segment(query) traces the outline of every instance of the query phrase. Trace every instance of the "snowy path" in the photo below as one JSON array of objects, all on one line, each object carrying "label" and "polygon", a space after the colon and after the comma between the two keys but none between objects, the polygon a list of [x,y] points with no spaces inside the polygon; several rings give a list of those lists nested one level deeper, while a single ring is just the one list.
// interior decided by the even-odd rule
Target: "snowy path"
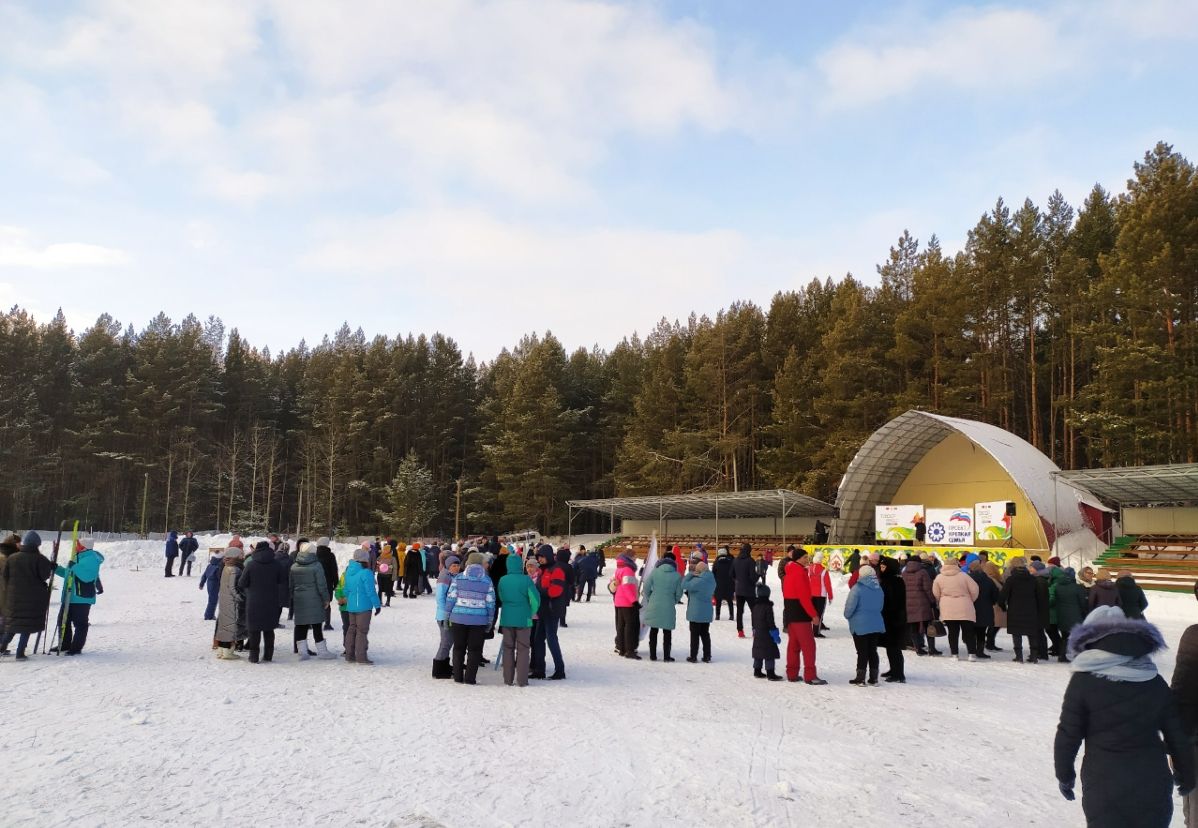
[{"label": "snowy path", "polygon": [[[371,629],[373,668],[316,660],[299,663],[291,653],[289,628],[273,665],[215,660],[197,577],[165,580],[158,569],[133,572],[114,554],[84,657],[0,663],[0,701],[6,713],[0,739],[6,770],[0,801],[0,825],[349,825],[442,826],[569,825],[1078,825],[1081,806],[1061,800],[1052,776],[1051,745],[1067,671],[1063,665],[1013,665],[1008,650],[987,665],[909,658],[907,686],[850,687],[854,652],[836,600],[829,640],[820,643],[820,673],[832,683],[822,688],[752,679],[748,645],[725,619],[713,628],[714,663],[686,664],[686,624],[679,631],[678,663],[627,662],[612,655],[613,613],[605,590],[591,604],[572,605],[562,637],[569,680],[510,689],[487,667],[474,688],[429,678],[436,637],[431,597],[394,601]],[[1188,597],[1152,595],[1151,615],[1173,646],[1198,609]],[[1172,672],[1171,652],[1157,662],[1167,678]],[[340,630],[330,640],[339,652]]]}]

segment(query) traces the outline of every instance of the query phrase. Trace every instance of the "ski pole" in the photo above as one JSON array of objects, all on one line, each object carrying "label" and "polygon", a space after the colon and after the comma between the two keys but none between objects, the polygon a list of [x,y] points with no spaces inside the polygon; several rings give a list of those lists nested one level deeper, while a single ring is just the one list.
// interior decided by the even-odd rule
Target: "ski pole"
[{"label": "ski pole", "polygon": [[[38,652],[49,640],[49,636],[43,637],[43,632],[49,626],[50,606],[54,584],[53,569],[57,563],[62,535],[67,525],[67,521],[63,520],[60,524],[56,538],[53,544],[51,561],[52,569],[47,590],[47,603],[42,630],[38,631],[35,641],[34,652]],[[46,653],[45,648],[40,651]]]}]

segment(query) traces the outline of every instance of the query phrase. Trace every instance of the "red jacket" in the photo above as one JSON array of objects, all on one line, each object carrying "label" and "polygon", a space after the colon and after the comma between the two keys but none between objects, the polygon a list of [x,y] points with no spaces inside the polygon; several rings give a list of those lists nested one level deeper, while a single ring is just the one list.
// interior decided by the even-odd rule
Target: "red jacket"
[{"label": "red jacket", "polygon": [[817,615],[811,596],[810,576],[805,568],[800,564],[794,561],[790,561],[786,565],[782,582],[782,592],[785,600],[797,600],[808,615],[810,619],[814,619]]},{"label": "red jacket", "polygon": [[830,603],[833,597],[832,586],[830,576],[825,567],[818,563],[810,566],[808,570],[810,583],[810,590],[813,597],[825,597]]}]

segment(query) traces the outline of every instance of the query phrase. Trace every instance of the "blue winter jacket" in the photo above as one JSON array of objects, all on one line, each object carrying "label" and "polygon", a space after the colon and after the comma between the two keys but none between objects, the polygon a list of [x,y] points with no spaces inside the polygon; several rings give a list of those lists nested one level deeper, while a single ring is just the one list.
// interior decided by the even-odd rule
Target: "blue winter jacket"
[{"label": "blue winter jacket", "polygon": [[57,574],[65,580],[72,571],[74,575],[72,593],[69,600],[71,604],[95,604],[99,577],[99,570],[104,559],[102,555],[95,550],[89,549],[78,553],[76,560],[68,564],[68,567],[58,566],[54,567]]},{"label": "blue winter jacket", "polygon": [[439,573],[434,590],[436,610],[435,615],[435,621],[442,622],[448,620],[449,615],[446,605],[446,599],[448,591],[452,582],[453,577],[447,568]]},{"label": "blue winter jacket", "polygon": [[598,560],[592,552],[577,558],[574,564],[576,575],[577,583],[587,583],[597,580],[599,565]]},{"label": "blue winter jacket", "polygon": [[177,557],[179,553],[179,549],[177,537],[177,533],[173,531],[169,533],[169,534],[165,547],[165,556],[168,558],[173,558]]},{"label": "blue winter jacket", "polygon": [[212,557],[206,566],[204,571],[201,576],[198,587],[202,589],[206,586],[208,591],[209,597],[214,599],[219,596],[221,575],[223,568],[223,557]]},{"label": "blue winter jacket", "polygon": [[490,626],[495,617],[496,597],[493,584],[482,565],[472,564],[450,584],[446,597],[446,607],[449,623],[479,626]]},{"label": "blue winter jacket", "polygon": [[872,575],[859,579],[850,592],[843,611],[844,617],[848,620],[851,634],[860,635],[885,632],[885,626],[882,614],[884,595],[876,577]]},{"label": "blue winter jacket", "polygon": [[714,613],[713,600],[716,584],[714,576],[709,570],[700,575],[690,574],[686,575],[683,581],[682,590],[687,597],[686,621],[694,623],[712,623]]},{"label": "blue winter jacket", "polygon": [[368,611],[381,606],[376,587],[374,573],[357,561],[350,561],[346,568],[344,592],[347,602],[345,606],[345,611],[351,613]]}]

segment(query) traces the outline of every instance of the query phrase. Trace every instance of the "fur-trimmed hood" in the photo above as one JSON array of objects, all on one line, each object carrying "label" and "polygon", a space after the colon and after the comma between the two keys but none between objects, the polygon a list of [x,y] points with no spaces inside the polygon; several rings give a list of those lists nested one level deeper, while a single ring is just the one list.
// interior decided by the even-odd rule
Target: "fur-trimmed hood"
[{"label": "fur-trimmed hood", "polygon": [[1096,607],[1083,623],[1073,628],[1069,637],[1068,654],[1072,657],[1086,649],[1099,649],[1122,655],[1145,656],[1167,648],[1167,644],[1158,628],[1145,620],[1126,618],[1119,607]]}]

